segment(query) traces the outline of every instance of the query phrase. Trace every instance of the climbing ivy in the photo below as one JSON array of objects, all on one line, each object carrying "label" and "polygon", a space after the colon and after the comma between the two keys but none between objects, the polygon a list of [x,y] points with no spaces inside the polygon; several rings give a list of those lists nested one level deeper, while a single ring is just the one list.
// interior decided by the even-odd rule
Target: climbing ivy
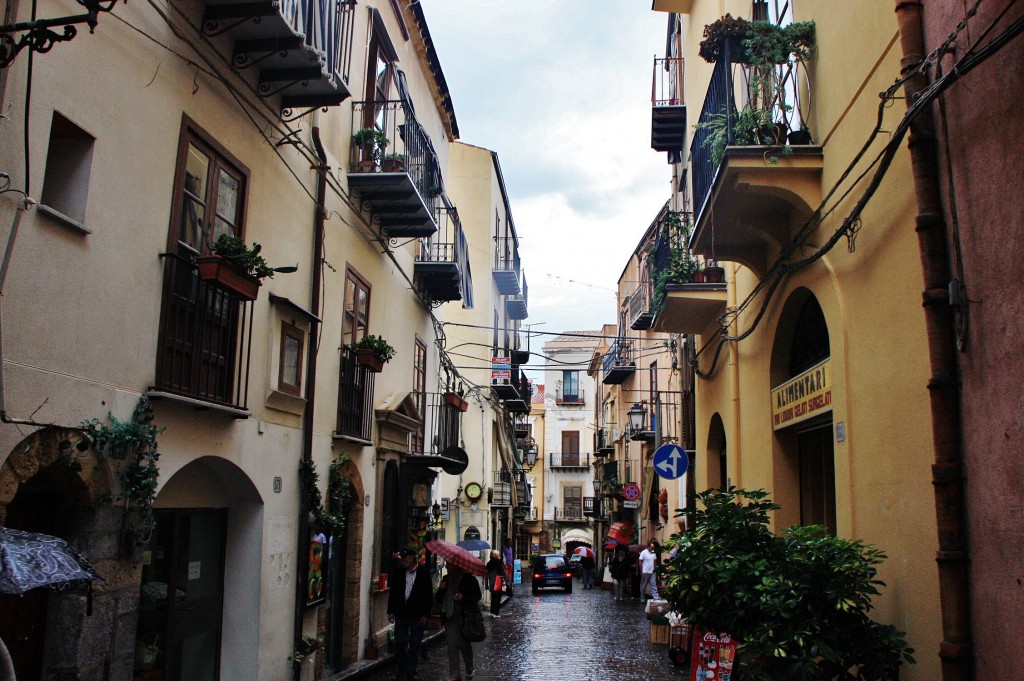
[{"label": "climbing ivy", "polygon": [[345,519],[345,507],[352,494],[350,481],[342,475],[341,468],[351,460],[343,454],[330,463],[328,474],[327,505],[323,504],[323,497],[319,489],[319,475],[313,460],[303,460],[300,465],[300,475],[309,509],[315,521],[321,525],[330,534],[334,534],[344,529]]}]

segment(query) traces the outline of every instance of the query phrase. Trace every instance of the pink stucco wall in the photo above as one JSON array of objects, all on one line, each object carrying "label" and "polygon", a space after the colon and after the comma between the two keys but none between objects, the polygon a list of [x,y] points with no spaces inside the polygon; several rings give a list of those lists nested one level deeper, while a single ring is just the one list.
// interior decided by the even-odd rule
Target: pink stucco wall
[{"label": "pink stucco wall", "polygon": [[[976,679],[1023,679],[1018,651],[1024,638],[1024,288],[1021,283],[1024,257],[1024,38],[1021,34],[949,90],[945,98],[947,137],[943,135],[942,118],[936,118],[940,142],[941,183],[951,230],[949,175],[946,171],[946,153],[953,163],[952,176],[963,261],[962,280],[966,283],[970,314],[966,353],[961,353],[963,429],[967,492],[972,622]],[[925,27],[928,49],[935,49],[955,28],[972,2],[938,0],[925,4]],[[948,71],[1011,2],[999,0],[984,2],[957,42],[957,50],[942,59],[943,71]],[[1024,6],[1016,5],[981,43],[985,44],[1024,13]]]}]

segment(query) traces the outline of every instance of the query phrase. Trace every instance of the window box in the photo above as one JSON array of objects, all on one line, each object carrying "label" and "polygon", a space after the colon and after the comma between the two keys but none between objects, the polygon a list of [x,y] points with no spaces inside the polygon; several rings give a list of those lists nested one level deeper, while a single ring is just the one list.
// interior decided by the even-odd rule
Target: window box
[{"label": "window box", "polygon": [[379,373],[382,371],[385,361],[378,353],[371,349],[360,349],[356,348],[354,352],[356,363],[361,366],[374,373]]},{"label": "window box", "polygon": [[223,290],[234,293],[246,301],[252,301],[256,300],[261,283],[259,279],[246,275],[230,264],[223,257],[216,255],[204,255],[196,258],[200,279],[209,282]]}]

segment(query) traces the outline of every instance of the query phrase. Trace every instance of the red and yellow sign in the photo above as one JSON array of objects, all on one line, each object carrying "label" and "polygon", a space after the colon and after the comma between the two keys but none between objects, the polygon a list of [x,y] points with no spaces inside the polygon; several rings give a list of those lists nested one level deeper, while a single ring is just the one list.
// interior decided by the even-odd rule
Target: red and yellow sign
[{"label": "red and yellow sign", "polygon": [[831,389],[831,369],[830,360],[826,360],[771,391],[773,426],[774,431],[808,419],[814,416],[831,411],[832,398]]}]

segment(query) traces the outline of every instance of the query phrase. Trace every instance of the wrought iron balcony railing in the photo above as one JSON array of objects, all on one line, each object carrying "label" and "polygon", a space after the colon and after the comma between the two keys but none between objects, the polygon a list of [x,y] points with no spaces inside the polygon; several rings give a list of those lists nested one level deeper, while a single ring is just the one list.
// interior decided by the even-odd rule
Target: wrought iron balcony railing
[{"label": "wrought iron balcony railing", "polygon": [[629,297],[629,318],[632,330],[645,330],[650,328],[653,323],[655,315],[652,307],[651,298],[651,281],[643,280],[637,287]]},{"label": "wrought iron balcony railing", "polygon": [[352,116],[353,141],[350,148],[349,185],[359,192],[361,200],[370,206],[374,219],[390,237],[427,237],[437,231],[436,216],[443,185],[439,161],[428,135],[402,100],[371,101],[353,101]]},{"label": "wrought iron balcony railing", "polygon": [[297,117],[292,110],[302,108],[308,109],[338,105],[350,96],[349,81],[356,0],[296,0],[240,2],[229,0],[206,0],[202,32],[211,37],[227,33],[234,39],[232,65],[238,69],[256,68],[259,72],[258,94],[265,99],[280,95],[282,107],[289,118]]},{"label": "wrought iron balcony railing", "polygon": [[581,469],[588,470],[591,465],[591,456],[589,453],[567,452],[561,453],[553,453],[549,454],[549,467],[552,469]]},{"label": "wrought iron balcony railing", "polygon": [[602,381],[603,384],[620,384],[635,373],[636,369],[633,357],[633,343],[620,337],[614,342],[602,360],[604,377]]},{"label": "wrought iron balcony railing", "polygon": [[585,405],[585,391],[580,388],[576,388],[570,391],[566,391],[561,387],[556,388],[556,403],[560,405],[573,405],[580,406]]},{"label": "wrought iron balcony railing", "polygon": [[492,489],[490,505],[497,507],[510,507],[512,504],[512,485],[510,480],[503,480],[501,474],[496,474]]},{"label": "wrought iron balcony railing", "polygon": [[500,293],[504,295],[517,295],[521,294],[520,283],[521,264],[518,248],[518,238],[511,230],[511,222],[506,221],[504,228],[495,227],[501,231],[494,236],[495,245],[494,258],[492,269],[493,277]]},{"label": "wrought iron balcony railing", "polygon": [[438,209],[435,221],[439,228],[437,233],[420,240],[417,257],[414,266],[414,277],[424,296],[431,302],[444,302],[463,299],[472,308],[472,280],[467,243],[456,208],[442,195],[442,204]]},{"label": "wrought iron balcony railing", "polygon": [[655,58],[652,82],[652,148],[657,151],[674,152],[679,155],[685,146],[686,126],[686,109],[683,97],[683,87],[684,59],[676,57]]},{"label": "wrought iron balcony railing", "polygon": [[246,410],[252,335],[252,303],[200,279],[196,265],[190,258],[164,252],[164,285],[160,327],[160,343],[157,358],[155,390],[240,410]]},{"label": "wrought iron balcony railing", "polygon": [[342,347],[339,377],[339,393],[336,432],[338,436],[346,437],[369,443],[372,437],[373,400],[375,373],[357,363],[355,351],[350,347]]},{"label": "wrought iron balcony railing", "polygon": [[554,507],[554,520],[565,522],[582,522],[588,519],[584,515],[582,505],[572,505],[574,506],[558,507]]},{"label": "wrought iron balcony railing", "polygon": [[528,288],[525,273],[521,271],[520,276],[520,286],[521,292],[517,295],[511,295],[506,298],[506,310],[510,318],[516,320],[522,320],[528,318]]}]

